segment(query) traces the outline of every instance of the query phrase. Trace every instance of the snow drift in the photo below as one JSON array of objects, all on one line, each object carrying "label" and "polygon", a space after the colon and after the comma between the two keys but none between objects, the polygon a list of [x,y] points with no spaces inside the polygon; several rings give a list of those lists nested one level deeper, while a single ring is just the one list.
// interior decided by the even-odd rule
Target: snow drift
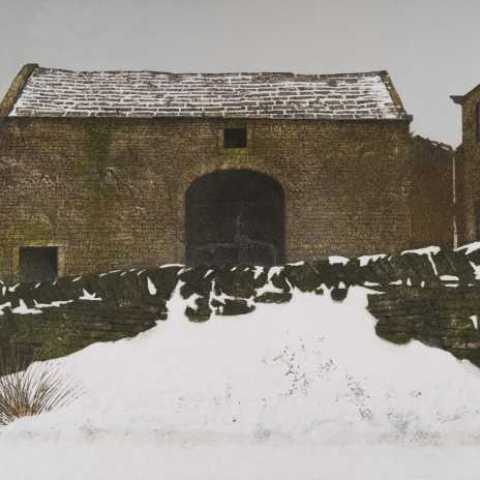
[{"label": "snow drift", "polygon": [[132,339],[96,344],[74,354],[52,362],[70,382],[74,382],[83,393],[75,402],[60,410],[37,417],[22,419],[0,430],[1,477],[19,479],[114,479],[149,478],[189,479],[302,478],[312,479],[355,478],[383,479],[438,478],[474,479],[480,464],[476,446],[480,435],[480,371],[469,362],[458,360],[449,353],[412,341],[405,345],[390,344],[375,335],[375,319],[367,312],[367,287],[353,286],[343,303],[333,301],[331,295],[300,292],[294,288],[291,301],[281,305],[265,303],[246,316],[223,316],[216,312],[207,323],[192,323],[185,315],[186,307],[195,305],[196,295],[183,299],[180,281],[168,302],[169,319]]},{"label": "snow drift", "polygon": [[448,353],[413,341],[403,347],[390,344],[375,336],[374,320],[366,310],[366,289],[354,287],[344,303],[335,303],[326,295],[296,293],[290,303],[281,306],[265,305],[244,317],[214,317],[205,324],[190,323],[184,316],[185,303],[176,289],[170,301],[171,318],[133,339],[95,345],[58,361],[65,376],[80,385],[84,393],[75,403],[65,409],[35,418],[21,420],[3,430],[0,440],[3,444],[31,435],[56,442],[66,439],[84,440],[118,435],[141,439],[152,436],[164,442],[266,442],[274,440],[290,442],[305,441],[324,444],[393,443],[412,444],[475,443],[480,433],[480,378],[478,370],[469,363],[458,361]]}]

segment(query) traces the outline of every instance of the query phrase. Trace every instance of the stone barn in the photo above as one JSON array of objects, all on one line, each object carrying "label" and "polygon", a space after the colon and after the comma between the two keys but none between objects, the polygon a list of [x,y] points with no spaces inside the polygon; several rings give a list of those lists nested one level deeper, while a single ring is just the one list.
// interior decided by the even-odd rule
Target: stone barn
[{"label": "stone barn", "polygon": [[[396,252],[428,241],[449,244],[451,237],[449,210],[432,217],[425,210],[421,214],[435,219],[435,229],[425,230],[423,221],[415,222],[417,212],[412,198],[417,168],[409,127],[411,117],[406,112],[388,74],[384,71],[348,74],[308,75],[285,73],[170,73],[146,71],[69,71],[28,64],[18,73],[0,106],[0,278],[41,281],[61,275],[176,262],[191,264],[274,264],[321,258],[333,253],[349,256],[372,252]],[[426,169],[421,167],[425,185],[436,184]],[[448,170],[442,169],[442,178],[449,178]],[[449,203],[449,191],[442,193]]]}]

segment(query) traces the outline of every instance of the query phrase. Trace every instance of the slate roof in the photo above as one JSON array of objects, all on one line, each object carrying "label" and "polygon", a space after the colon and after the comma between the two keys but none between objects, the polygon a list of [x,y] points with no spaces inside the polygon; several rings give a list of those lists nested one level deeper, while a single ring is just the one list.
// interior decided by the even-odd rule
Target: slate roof
[{"label": "slate roof", "polygon": [[334,120],[409,119],[386,72],[373,72],[325,75],[305,75],[289,73],[173,73],[145,71],[72,71],[40,67],[35,65],[9,112],[9,116],[25,117],[207,117],[293,119],[330,119]]}]

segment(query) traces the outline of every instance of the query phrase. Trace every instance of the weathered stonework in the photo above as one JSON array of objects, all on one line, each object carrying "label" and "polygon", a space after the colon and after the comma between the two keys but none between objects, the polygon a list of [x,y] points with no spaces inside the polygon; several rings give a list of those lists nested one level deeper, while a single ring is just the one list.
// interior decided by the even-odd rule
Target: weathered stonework
[{"label": "weathered stonework", "polygon": [[[151,72],[70,72],[29,66],[15,81],[2,107],[5,116],[0,121],[0,278],[13,281],[19,278],[19,248],[31,246],[58,246],[58,272],[60,276],[129,267],[186,261],[186,192],[195,180],[211,172],[230,170],[250,170],[270,176],[280,185],[284,195],[284,236],[280,261],[315,260],[334,253],[352,256],[370,252],[394,252],[428,243],[451,244],[451,189],[445,190],[451,173],[449,153],[410,137],[408,117],[386,72],[333,75],[255,74],[170,74]],[[223,131],[232,127],[246,128],[247,148],[224,148]]]},{"label": "weathered stonework", "polygon": [[185,192],[193,181],[203,175],[221,169],[250,169],[273,176],[284,188],[286,203],[286,256],[289,261],[316,258],[334,252],[351,255],[374,251],[397,251],[412,245],[408,191],[411,182],[408,159],[409,134],[407,122],[344,122],[251,120],[248,124],[249,146],[241,151],[224,149],[218,140],[223,127],[231,122],[218,119],[115,119],[41,119],[7,118],[0,132],[0,224],[0,267],[3,277],[13,277],[17,274],[18,248],[23,245],[60,245],[63,259],[61,274],[85,273],[135,265],[139,266],[184,261],[185,247]]},{"label": "weathered stonework", "polygon": [[409,197],[410,209],[412,216],[412,243],[414,247],[421,247],[427,245],[439,245],[450,248],[454,246],[454,223],[453,160],[454,152],[450,146],[429,140],[419,136],[414,136],[411,141],[410,155],[412,164],[412,180]]},{"label": "weathered stonework", "polygon": [[463,96],[452,96],[453,100],[462,107],[462,144],[457,150],[455,157],[456,175],[456,219],[459,243],[461,244],[479,240],[480,226],[480,114],[479,106],[480,99],[480,89],[478,86]]},{"label": "weathered stonework", "polygon": [[95,342],[116,340],[134,335],[154,326],[157,321],[168,320],[168,301],[174,292],[185,299],[185,314],[193,322],[207,322],[213,313],[224,316],[248,314],[265,303],[286,303],[299,291],[320,295],[330,295],[333,300],[340,302],[347,298],[351,286],[369,287],[368,310],[377,320],[376,333],[389,341],[402,344],[415,338],[429,345],[447,350],[459,358],[465,358],[480,366],[480,332],[477,327],[480,314],[480,286],[476,278],[480,257],[480,249],[452,251],[445,249],[413,252],[388,257],[365,259],[352,258],[344,264],[331,263],[327,260],[280,267],[186,268],[170,266],[147,269],[135,269],[75,277],[65,277],[53,283],[31,284],[25,283],[14,286],[0,285],[0,356],[12,351],[29,360],[54,358],[73,352]]}]

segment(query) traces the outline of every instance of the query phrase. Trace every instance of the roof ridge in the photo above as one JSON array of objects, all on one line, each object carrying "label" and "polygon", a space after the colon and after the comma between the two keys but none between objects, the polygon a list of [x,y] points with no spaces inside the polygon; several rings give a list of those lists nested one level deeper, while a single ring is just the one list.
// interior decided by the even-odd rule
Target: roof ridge
[{"label": "roof ridge", "polygon": [[109,73],[147,73],[168,75],[177,76],[193,76],[197,75],[204,76],[232,76],[236,75],[241,76],[265,75],[267,76],[272,75],[298,77],[324,78],[333,77],[346,77],[369,76],[381,76],[389,73],[385,70],[375,70],[352,72],[315,73],[288,71],[231,71],[209,72],[184,72],[160,70],[142,69],[131,69],[83,70],[69,69],[53,67],[37,66],[36,71],[45,71],[60,72],[82,74]]}]

